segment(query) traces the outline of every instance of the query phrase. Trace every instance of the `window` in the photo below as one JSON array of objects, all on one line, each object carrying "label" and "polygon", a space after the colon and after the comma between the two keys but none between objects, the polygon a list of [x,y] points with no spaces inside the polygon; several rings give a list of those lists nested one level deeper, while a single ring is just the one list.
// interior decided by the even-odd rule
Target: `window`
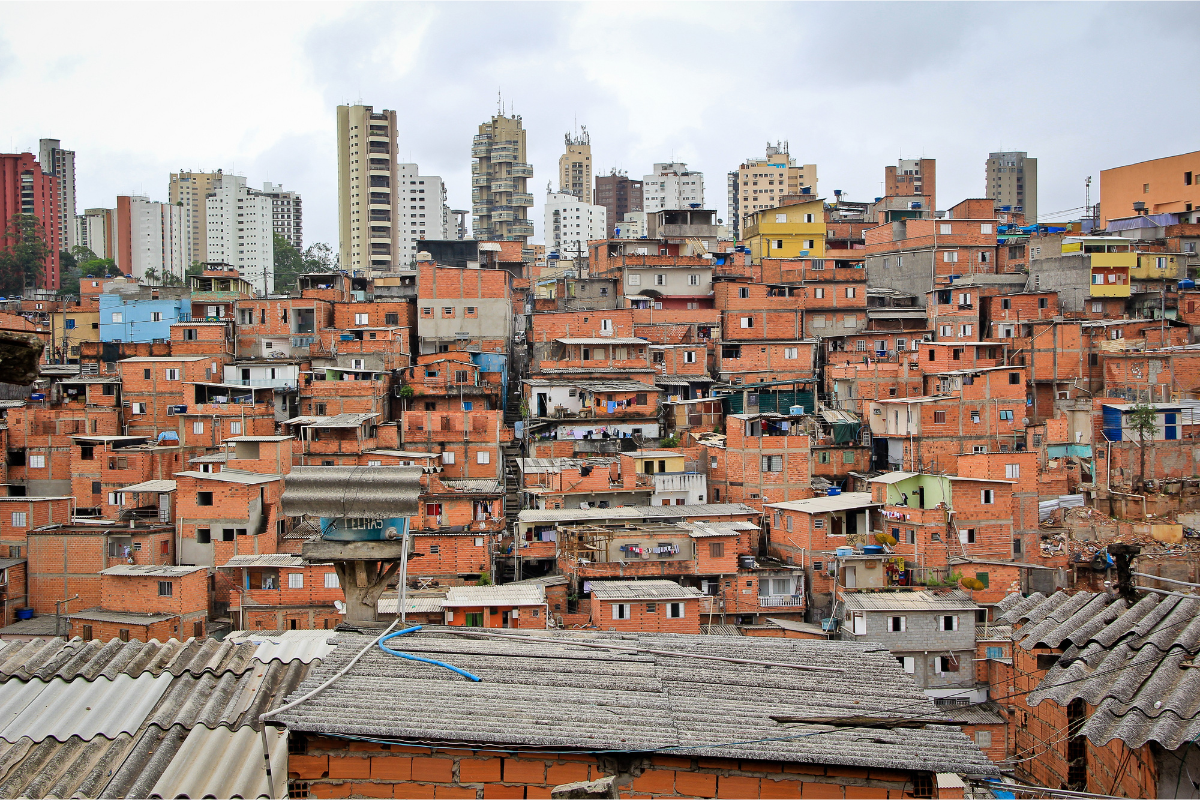
[{"label": "window", "polygon": [[130,629],[119,629],[118,637],[121,641],[128,642],[130,638]]},{"label": "window", "polygon": [[964,324],[960,326],[960,337],[967,337],[973,334],[973,324]]},{"label": "window", "polygon": [[738,297],[744,299],[748,299],[750,295],[749,287],[739,287],[738,292]]},{"label": "window", "polygon": [[784,358],[788,360],[793,360],[798,358],[798,348],[793,347],[789,347],[784,349]]},{"label": "window", "polygon": [[211,542],[211,528],[196,528],[196,540],[198,544],[207,544]]},{"label": "window", "polygon": [[340,588],[340,585],[338,575],[334,572],[330,572],[324,574],[324,588]]},{"label": "window", "polygon": [[943,254],[943,259],[945,263],[958,263],[958,251],[944,251]]},{"label": "window", "polygon": [[958,615],[944,615],[939,617],[939,630],[944,632],[957,631],[958,629]]},{"label": "window", "polygon": [[906,631],[906,616],[893,616],[889,618],[888,627],[888,631],[893,632],[902,632]]},{"label": "window", "polygon": [[93,639],[93,626],[89,624],[82,625],[82,638],[86,641]]},{"label": "window", "polygon": [[987,446],[979,445],[972,445],[972,454],[987,454],[988,450]]},{"label": "window", "polygon": [[782,472],[783,466],[783,455],[767,455],[761,457],[761,464],[762,472]]},{"label": "window", "polygon": [[975,543],[975,529],[971,528],[959,530],[959,539],[961,544],[971,544]]},{"label": "window", "polygon": [[422,307],[421,312],[422,317],[432,317],[432,311],[433,311],[432,307]]},{"label": "window", "polygon": [[1013,416],[1013,410],[1001,410],[999,413],[1000,420],[1012,421],[1014,417]]},{"label": "window", "polygon": [[897,656],[897,660],[902,666],[904,672],[910,674],[915,674],[915,657]]},{"label": "window", "polygon": [[123,323],[123,312],[113,312],[111,316],[111,323]]},{"label": "window", "polygon": [[988,748],[992,746],[992,732],[987,730],[978,730],[974,732],[974,740],[978,748]]},{"label": "window", "polygon": [[952,234],[952,224],[948,223],[941,223],[939,226],[939,233],[945,235]]},{"label": "window", "polygon": [[641,275],[636,273],[630,273],[628,276],[628,284],[632,286],[640,286],[641,282]]},{"label": "window", "polygon": [[666,280],[666,275],[662,273],[657,273],[654,277],[656,286],[665,286]]},{"label": "window", "polygon": [[453,451],[443,451],[441,455],[442,455],[442,464],[455,464],[455,455]]},{"label": "window", "polygon": [[946,421],[947,411],[934,411],[934,418],[933,420],[935,424],[945,423]]},{"label": "window", "polygon": [[626,620],[630,619],[631,613],[631,604],[625,603],[612,604],[612,619],[617,620]]},{"label": "window", "polygon": [[959,665],[956,658],[949,656],[939,656],[936,660],[935,672],[940,673],[955,672],[959,672]]},{"label": "window", "polygon": [[685,363],[696,363],[696,352],[690,350],[684,352],[684,359]]},{"label": "window", "polygon": [[161,597],[169,597],[173,596],[173,581],[158,581],[158,595]]},{"label": "window", "polygon": [[856,287],[845,287],[845,298],[854,298],[856,295]]},{"label": "window", "polygon": [[753,317],[740,317],[740,327],[743,329],[749,329],[754,327],[754,321]]},{"label": "window", "polygon": [[814,287],[814,299],[823,299],[825,296],[825,289],[822,287]]},{"label": "window", "polygon": [[25,527],[27,522],[27,516],[26,512],[12,512],[11,518],[13,527]]},{"label": "window", "polygon": [[976,424],[980,423],[980,415],[979,411],[971,411],[970,414],[972,423]]},{"label": "window", "polygon": [[814,529],[818,530],[822,530],[826,527],[825,523],[825,519],[822,517],[818,517],[813,519],[813,525]]},{"label": "window", "polygon": [[304,577],[303,573],[297,572],[288,573],[288,589],[299,589],[303,588],[304,582]]},{"label": "window", "polygon": [[141,415],[146,414],[146,402],[131,402],[131,413],[135,415]]},{"label": "window", "polygon": [[787,217],[786,213],[775,213],[775,223],[787,223]]},{"label": "window", "polygon": [[34,469],[41,469],[45,468],[45,455],[30,455],[28,466]]},{"label": "window", "polygon": [[1020,476],[1020,464],[1005,464],[1005,475],[1006,479],[1018,479]]},{"label": "window", "polygon": [[690,286],[699,286],[699,275],[693,273],[688,275],[688,281]]},{"label": "window", "polygon": [[994,490],[990,489],[981,490],[981,503],[986,505],[994,503]]},{"label": "window", "polygon": [[905,539],[906,543],[911,544],[916,544],[916,536],[915,529],[910,528],[905,530]]},{"label": "window", "polygon": [[197,505],[202,506],[213,506],[213,492],[208,491],[197,492]]},{"label": "window", "polygon": [[477,464],[490,464],[490,453],[487,451],[478,451],[477,454]]},{"label": "window", "polygon": [[680,619],[684,617],[684,603],[680,602],[667,603],[668,618],[676,619]]},{"label": "window", "polygon": [[717,542],[715,543],[709,543],[710,557],[715,558],[721,558],[724,554],[724,542]]},{"label": "window", "polygon": [[193,434],[204,434],[204,420],[195,420],[193,423]]}]

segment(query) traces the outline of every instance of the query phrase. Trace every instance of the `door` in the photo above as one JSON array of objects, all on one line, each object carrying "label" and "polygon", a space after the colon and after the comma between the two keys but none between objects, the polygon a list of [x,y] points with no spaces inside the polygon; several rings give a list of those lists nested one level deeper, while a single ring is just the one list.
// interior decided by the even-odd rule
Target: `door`
[{"label": "door", "polygon": [[548,395],[540,392],[537,396],[537,417],[548,417],[547,408],[547,401]]},{"label": "door", "polygon": [[843,521],[841,517],[837,516],[833,516],[831,522],[831,535],[840,537],[840,536],[844,535],[843,528]]},{"label": "door", "polygon": [[512,627],[511,622],[510,616],[510,612],[506,610],[502,612],[502,623],[501,627],[508,628]]},{"label": "door", "polygon": [[852,566],[843,566],[844,582],[844,588],[856,588],[856,567]]}]

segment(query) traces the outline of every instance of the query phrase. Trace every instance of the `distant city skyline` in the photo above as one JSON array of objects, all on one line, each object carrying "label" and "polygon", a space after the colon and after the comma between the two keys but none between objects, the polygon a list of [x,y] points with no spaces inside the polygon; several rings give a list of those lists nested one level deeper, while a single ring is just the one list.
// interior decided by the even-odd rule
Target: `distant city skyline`
[{"label": "distant city skyline", "polygon": [[[1021,6],[1022,37],[995,35],[994,20],[1013,7],[990,4],[727,4],[692,6],[683,18],[677,4],[622,6],[619,15],[603,4],[450,6],[303,4],[282,17],[274,5],[239,4],[240,24],[273,30],[272,48],[237,50],[237,61],[220,57],[237,45],[221,35],[226,21],[207,6],[83,5],[57,23],[55,51],[16,33],[39,25],[43,7],[10,2],[0,40],[0,95],[6,107],[23,109],[0,125],[0,151],[38,153],[40,139],[51,137],[76,154],[76,210],[112,206],[117,195],[137,194],[166,202],[171,173],[222,168],[257,186],[271,180],[305,196],[305,241],[338,244],[336,106],[356,101],[397,110],[402,120],[395,157],[443,178],[451,208],[471,207],[470,142],[480,121],[496,113],[499,90],[504,111],[522,116],[535,175],[555,176],[565,130],[588,126],[595,176],[617,168],[639,177],[661,162],[678,161],[709,176],[708,206],[727,216],[723,177],[770,142],[786,138],[805,161],[821,166],[820,194],[867,201],[882,194],[882,169],[900,158],[937,158],[939,206],[986,195],[984,172],[989,152],[1019,150],[1039,160],[1038,210],[1042,220],[1066,219],[1083,212],[1086,178],[1093,176],[1092,203],[1100,170],[1195,149],[1189,133],[1200,111],[1185,106],[1173,110],[1173,124],[1148,134],[1133,115],[1098,115],[1073,109],[1060,92],[1045,90],[1048,75],[1066,76],[1119,93],[1139,85],[1131,54],[1153,50],[1160,71],[1187,75],[1200,59],[1189,38],[1200,22],[1196,4],[1139,5],[1049,4]],[[694,43],[761,33],[761,17],[769,9],[775,29],[803,28],[807,47],[782,51],[769,73],[739,74],[721,60],[695,60]],[[155,103],[129,103],[131,83],[89,81],[88,75],[128,74],[135,64],[170,63],[181,28],[212,42],[210,66],[182,83],[168,71],[142,73],[135,87]],[[188,120],[164,136],[142,136],[166,119]],[[536,193],[534,242],[543,242],[541,192]],[[688,80],[647,83],[642,76],[679,74],[683,62]],[[919,50],[894,51],[889,45],[916,37],[925,43]],[[654,31],[668,21],[676,33],[668,42]],[[131,47],[115,49],[102,45],[119,34]],[[497,30],[520,27],[523,36],[495,38]],[[814,64],[841,64],[836,80]],[[499,40],[505,58],[479,46]],[[597,67],[600,42],[608,66]]]}]

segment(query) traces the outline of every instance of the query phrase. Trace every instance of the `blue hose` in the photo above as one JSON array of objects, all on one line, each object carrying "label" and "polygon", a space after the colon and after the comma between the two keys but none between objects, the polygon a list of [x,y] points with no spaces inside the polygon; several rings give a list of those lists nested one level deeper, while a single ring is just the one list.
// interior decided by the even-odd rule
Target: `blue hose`
[{"label": "blue hose", "polygon": [[445,668],[476,682],[480,682],[481,678],[462,669],[446,663],[405,653],[386,647],[383,643],[391,639],[413,632],[421,630],[423,626],[417,625],[388,635],[379,640],[380,649],[392,655],[405,659],[429,664]]}]

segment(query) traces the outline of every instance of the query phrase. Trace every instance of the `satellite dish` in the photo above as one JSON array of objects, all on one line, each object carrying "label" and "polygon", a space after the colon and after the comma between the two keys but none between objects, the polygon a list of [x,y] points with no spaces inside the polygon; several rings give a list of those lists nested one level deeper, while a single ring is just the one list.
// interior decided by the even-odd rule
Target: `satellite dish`
[{"label": "satellite dish", "polygon": [[346,606],[344,602],[340,600],[334,600],[334,605],[339,614],[346,614]]}]

